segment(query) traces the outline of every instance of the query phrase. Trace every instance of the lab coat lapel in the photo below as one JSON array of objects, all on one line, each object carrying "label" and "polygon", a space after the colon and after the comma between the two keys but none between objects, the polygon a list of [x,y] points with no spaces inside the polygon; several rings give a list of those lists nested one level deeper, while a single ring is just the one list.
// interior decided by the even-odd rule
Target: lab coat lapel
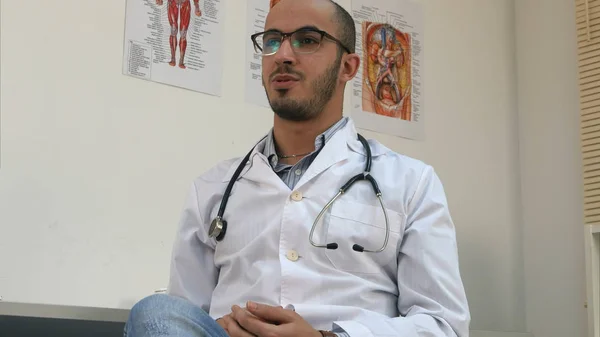
[{"label": "lab coat lapel", "polygon": [[[265,181],[263,178],[268,177],[268,173],[270,172],[274,174],[266,158],[260,152],[264,146],[264,138],[254,146],[248,161],[242,170],[238,179],[243,178],[258,182]],[[243,158],[239,158],[234,160],[228,169],[223,178],[222,182],[229,182],[237,168],[240,164]]]},{"label": "lab coat lapel", "polygon": [[257,183],[261,183],[263,187],[268,186],[272,186],[280,188],[284,187],[287,188],[287,186],[277,175],[273,170],[269,163],[267,158],[261,153],[256,153],[251,160],[252,166],[251,168],[244,177],[246,179],[253,182]]},{"label": "lab coat lapel", "polygon": [[350,120],[345,127],[334,134],[332,138],[327,142],[302,177],[296,186],[297,189],[333,165],[348,158],[349,155],[348,142],[351,137],[356,137],[356,132]]}]

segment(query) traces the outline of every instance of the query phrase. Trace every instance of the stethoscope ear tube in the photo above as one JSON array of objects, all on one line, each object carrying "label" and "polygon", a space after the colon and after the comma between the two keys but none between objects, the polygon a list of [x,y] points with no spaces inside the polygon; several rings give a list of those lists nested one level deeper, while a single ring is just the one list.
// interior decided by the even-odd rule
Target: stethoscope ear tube
[{"label": "stethoscope ear tube", "polygon": [[236,170],[232,176],[227,186],[225,191],[216,217],[211,223],[209,230],[209,237],[214,238],[218,241],[221,241],[224,237],[226,233],[227,229],[227,222],[223,218],[224,212],[234,184],[239,177],[243,169],[246,165],[255,147],[242,159]]},{"label": "stethoscope ear tube", "polygon": [[366,162],[365,169],[364,168],[365,173],[370,173],[372,162],[372,156],[370,147],[367,141],[361,134],[357,134],[359,140],[362,144],[364,149],[366,152],[366,158],[367,158]]},{"label": "stethoscope ear tube", "polygon": [[[256,144],[246,155],[242,160],[236,169],[229,182],[223,195],[217,215],[211,223],[208,234],[210,238],[214,238],[218,241],[220,241],[224,238],[227,228],[227,222],[223,218],[225,209],[232,190],[233,186],[239,177],[242,171],[248,162],[250,157],[256,146]],[[259,142],[265,139],[268,136],[264,136]]]},{"label": "stethoscope ear tube", "polygon": [[222,199],[217,215],[217,217],[222,218],[229,198],[234,184],[240,176],[241,172],[246,165],[253,150],[253,148],[243,159],[236,169],[228,184]]}]

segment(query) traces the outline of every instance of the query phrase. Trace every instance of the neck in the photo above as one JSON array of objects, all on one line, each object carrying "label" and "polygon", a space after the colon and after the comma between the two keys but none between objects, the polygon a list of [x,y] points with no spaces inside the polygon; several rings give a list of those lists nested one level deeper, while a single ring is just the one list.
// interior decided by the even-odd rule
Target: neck
[{"label": "neck", "polygon": [[[340,108],[337,113],[327,113],[324,110],[317,118],[310,120],[301,122],[284,120],[275,115],[273,131],[278,154],[282,156],[305,154],[315,151],[315,140],[317,136],[325,131],[342,118],[342,112]],[[297,157],[281,159],[282,162],[288,164],[295,164],[304,157],[302,156]]]}]

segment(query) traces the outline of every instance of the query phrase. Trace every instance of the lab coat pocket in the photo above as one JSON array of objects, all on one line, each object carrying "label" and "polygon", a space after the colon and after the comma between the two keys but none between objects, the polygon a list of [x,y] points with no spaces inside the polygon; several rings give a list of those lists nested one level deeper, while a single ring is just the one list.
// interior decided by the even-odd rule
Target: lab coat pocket
[{"label": "lab coat pocket", "polygon": [[378,273],[396,261],[396,249],[401,237],[401,233],[404,227],[405,216],[393,210],[386,208],[389,224],[389,236],[387,245],[382,252],[358,252],[353,250],[353,245],[358,244],[369,250],[379,250],[384,244],[386,232],[385,216],[381,207],[340,199],[332,205],[328,223],[327,236],[327,243],[338,242],[338,249],[324,251],[327,257],[336,269],[353,273]]}]

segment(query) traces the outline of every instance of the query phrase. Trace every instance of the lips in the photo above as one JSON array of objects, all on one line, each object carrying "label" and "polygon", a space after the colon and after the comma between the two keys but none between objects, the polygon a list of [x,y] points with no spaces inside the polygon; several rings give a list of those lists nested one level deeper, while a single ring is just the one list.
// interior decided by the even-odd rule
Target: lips
[{"label": "lips", "polygon": [[273,77],[273,81],[288,81],[293,80],[297,81],[298,79],[298,78],[292,75],[288,74],[279,74]]},{"label": "lips", "polygon": [[274,76],[271,82],[274,88],[277,89],[288,89],[294,86],[299,80],[299,78],[289,74],[279,74],[275,76]]}]

